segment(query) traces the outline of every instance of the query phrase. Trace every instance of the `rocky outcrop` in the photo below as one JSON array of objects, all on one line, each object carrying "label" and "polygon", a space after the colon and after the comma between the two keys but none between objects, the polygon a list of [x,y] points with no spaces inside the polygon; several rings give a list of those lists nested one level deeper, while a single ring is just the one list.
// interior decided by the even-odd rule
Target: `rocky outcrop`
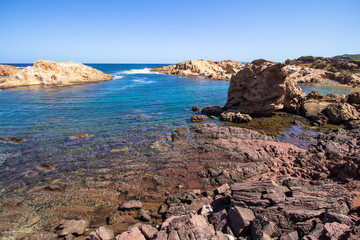
[{"label": "rocky outcrop", "polygon": [[342,103],[334,103],[329,105],[324,109],[323,113],[328,117],[328,121],[331,123],[340,124],[338,123],[343,123],[350,120],[358,120],[360,116],[360,114],[356,109],[355,107],[349,104],[345,103],[341,104]]},{"label": "rocky outcrop", "polygon": [[247,114],[241,114],[240,112],[236,111],[225,111],[227,112],[223,112],[220,116],[220,120],[223,121],[237,123],[248,122],[252,120],[252,118]]},{"label": "rocky outcrop", "polygon": [[110,80],[114,77],[112,75],[106,74],[100,71],[80,63],[66,62],[68,63],[59,63],[52,61],[46,61],[43,60],[36,62],[33,66],[22,69],[11,73],[8,79],[3,80],[0,84],[0,88],[8,88],[22,86],[40,85],[53,86],[63,86],[109,80]]},{"label": "rocky outcrop", "polygon": [[161,68],[156,68],[151,71],[167,74],[189,76],[202,76],[213,79],[226,80],[230,80],[231,76],[243,68],[245,65],[239,62],[230,61],[232,60],[216,61],[215,62],[208,60],[209,61],[201,60],[191,60],[180,63],[178,63],[175,65],[164,66]]},{"label": "rocky outcrop", "polygon": [[227,109],[234,109],[246,114],[255,115],[270,115],[274,110],[285,109],[291,111],[296,111],[300,109],[301,102],[305,95],[292,79],[287,79],[289,73],[284,70],[285,65],[264,60],[257,60],[246,65],[245,68],[232,77],[230,84],[227,102],[224,108]]},{"label": "rocky outcrop", "polygon": [[[302,69],[306,69],[314,72],[318,72],[321,76],[315,78],[313,82],[322,82],[327,79],[333,80],[342,84],[354,86],[360,86],[360,62],[358,61],[342,59],[334,58],[329,58],[308,56],[304,56],[297,59],[292,60],[288,60],[288,64],[292,65],[296,65]],[[305,82],[307,82],[305,77]],[[320,70],[322,71],[315,71]]]},{"label": "rocky outcrop", "polygon": [[8,76],[12,73],[18,71],[20,70],[17,67],[9,65],[1,65],[0,63],[0,76]]}]

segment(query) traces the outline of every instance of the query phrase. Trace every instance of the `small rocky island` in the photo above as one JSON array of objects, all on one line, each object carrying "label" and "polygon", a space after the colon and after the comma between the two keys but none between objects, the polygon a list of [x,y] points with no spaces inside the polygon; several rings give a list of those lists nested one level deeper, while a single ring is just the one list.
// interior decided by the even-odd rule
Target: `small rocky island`
[{"label": "small rocky island", "polygon": [[165,66],[158,68],[152,69],[153,72],[157,72],[167,74],[189,76],[201,76],[206,77],[212,79],[226,80],[230,80],[231,76],[240,70],[244,67],[243,63],[237,62],[230,60],[218,61],[214,61],[206,60],[208,61],[202,60],[193,60],[187,61],[173,65]]},{"label": "small rocky island", "polygon": [[0,88],[9,88],[23,86],[41,85],[46,86],[66,86],[101,81],[112,80],[113,76],[109,74],[106,74],[98,70],[80,63],[68,62],[64,63],[60,63],[53,61],[41,60],[38,61],[32,66],[27,67],[23,69],[19,69],[13,66],[5,65],[0,65],[0,76],[7,76],[4,78],[0,78]]}]

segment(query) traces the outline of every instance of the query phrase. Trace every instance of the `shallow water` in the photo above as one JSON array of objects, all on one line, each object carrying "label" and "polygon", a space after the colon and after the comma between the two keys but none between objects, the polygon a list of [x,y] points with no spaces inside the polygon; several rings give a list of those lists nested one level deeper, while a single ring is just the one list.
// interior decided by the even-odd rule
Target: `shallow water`
[{"label": "shallow water", "polygon": [[298,85],[306,95],[312,91],[313,90],[315,90],[320,93],[326,95],[330,93],[337,94],[342,94],[346,95],[351,93],[354,92],[360,92],[360,88],[354,88],[350,86],[335,85],[331,85],[314,83],[298,83]]}]

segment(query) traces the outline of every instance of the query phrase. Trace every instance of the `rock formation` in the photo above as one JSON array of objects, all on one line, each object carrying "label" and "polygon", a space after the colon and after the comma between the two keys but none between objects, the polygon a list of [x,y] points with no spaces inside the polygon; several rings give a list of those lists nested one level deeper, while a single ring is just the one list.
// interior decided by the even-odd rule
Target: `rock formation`
[{"label": "rock formation", "polygon": [[55,86],[62,86],[78,84],[92,82],[96,82],[101,81],[110,80],[114,77],[112,75],[106,74],[100,71],[80,63],[66,62],[68,63],[59,63],[52,61],[46,61],[42,60],[37,62],[32,66],[16,71],[11,72],[8,79],[2,79],[2,82],[0,84],[0,88],[8,88],[22,86],[40,85]]},{"label": "rock formation", "polygon": [[237,110],[243,113],[254,115],[270,115],[274,110],[284,109],[292,111],[296,111],[300,109],[301,102],[305,95],[292,79],[287,78],[290,74],[284,70],[285,65],[264,60],[257,60],[246,65],[245,68],[232,77],[230,84],[227,102],[224,108]]},{"label": "rock formation", "polygon": [[202,76],[213,79],[224,80],[230,80],[231,76],[243,68],[245,66],[242,63],[229,60],[215,62],[208,60],[209,61],[201,60],[191,60],[173,65],[165,66],[161,68],[156,68],[151,71],[158,72],[168,74],[176,75],[193,76]]},{"label": "rock formation", "polygon": [[0,63],[0,76],[9,76],[11,73],[20,70],[17,67],[9,65],[1,65]]}]

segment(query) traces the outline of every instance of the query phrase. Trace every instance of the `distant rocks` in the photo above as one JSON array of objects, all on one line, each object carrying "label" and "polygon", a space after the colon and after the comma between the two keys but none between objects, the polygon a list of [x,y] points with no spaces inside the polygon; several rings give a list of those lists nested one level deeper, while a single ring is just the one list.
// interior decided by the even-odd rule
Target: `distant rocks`
[{"label": "distant rocks", "polygon": [[0,63],[0,76],[8,76],[12,73],[18,71],[20,70],[17,67],[9,65],[1,65]]},{"label": "distant rocks", "polygon": [[141,201],[135,200],[131,200],[124,202],[119,208],[119,209],[124,210],[137,209],[141,209],[143,205]]},{"label": "distant rocks", "polygon": [[3,79],[0,84],[0,88],[8,88],[22,86],[40,85],[53,86],[63,86],[109,80],[110,80],[114,77],[112,75],[106,74],[100,71],[80,63],[69,62],[65,63],[58,63],[53,61],[41,60],[30,67],[15,71],[11,71],[9,75],[8,79]]},{"label": "distant rocks", "polygon": [[151,71],[167,74],[189,76],[202,76],[213,79],[224,80],[230,80],[231,76],[243,68],[245,66],[242,63],[229,60],[219,61],[214,62],[209,60],[208,61],[202,60],[191,60],[180,63],[178,63],[175,65],[164,66],[161,68],[156,68]]}]

